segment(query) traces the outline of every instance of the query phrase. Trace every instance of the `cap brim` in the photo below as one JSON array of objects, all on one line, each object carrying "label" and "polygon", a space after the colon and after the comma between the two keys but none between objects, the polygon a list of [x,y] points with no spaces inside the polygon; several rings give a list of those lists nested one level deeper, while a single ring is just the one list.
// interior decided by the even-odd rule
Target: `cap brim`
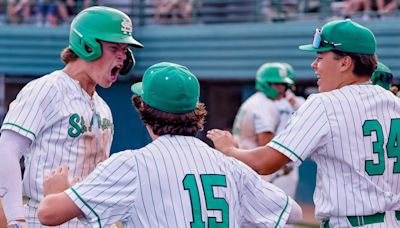
[{"label": "cap brim", "polygon": [[135,94],[141,96],[143,95],[142,82],[140,82],[133,84],[131,87],[131,91]]},{"label": "cap brim", "polygon": [[280,83],[290,84],[294,84],[294,81],[291,79],[287,77],[283,78],[278,78],[275,80],[272,79],[268,80],[268,82],[273,83],[282,84]]},{"label": "cap brim", "polygon": [[319,48],[314,48],[312,44],[308,44],[310,45],[303,45],[299,46],[299,49],[304,51],[317,52],[323,52],[333,50],[333,47],[322,47],[322,46]]},{"label": "cap brim", "polygon": [[143,48],[144,46],[139,42],[137,40],[130,36],[126,37],[124,37],[121,41],[121,43],[124,43],[129,45],[130,46],[138,48]]},{"label": "cap brim", "polygon": [[139,48],[143,48],[144,47],[141,43],[134,39],[135,38],[130,37],[130,42],[128,44],[133,47]]},{"label": "cap brim", "polygon": [[113,35],[115,36],[110,35],[109,37],[102,39],[103,40],[108,42],[119,43],[127,44],[132,47],[141,48],[145,47],[138,41],[131,36],[119,35]]},{"label": "cap brim", "polygon": [[287,84],[294,84],[294,81],[292,79],[288,78],[286,78],[285,81]]}]

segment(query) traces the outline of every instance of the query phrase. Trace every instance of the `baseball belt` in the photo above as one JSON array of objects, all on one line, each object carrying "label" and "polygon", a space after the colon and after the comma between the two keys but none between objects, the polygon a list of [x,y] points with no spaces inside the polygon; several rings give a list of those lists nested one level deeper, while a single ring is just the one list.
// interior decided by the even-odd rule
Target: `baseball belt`
[{"label": "baseball belt", "polygon": [[[381,213],[377,213],[373,215],[363,216],[346,216],[349,222],[352,226],[353,227],[357,227],[372,224],[376,223],[380,223],[384,222],[384,220],[385,212]],[[328,220],[323,221],[323,227],[326,228],[330,228],[329,222],[329,218]],[[400,211],[395,211],[395,216],[398,221],[400,221]]]}]

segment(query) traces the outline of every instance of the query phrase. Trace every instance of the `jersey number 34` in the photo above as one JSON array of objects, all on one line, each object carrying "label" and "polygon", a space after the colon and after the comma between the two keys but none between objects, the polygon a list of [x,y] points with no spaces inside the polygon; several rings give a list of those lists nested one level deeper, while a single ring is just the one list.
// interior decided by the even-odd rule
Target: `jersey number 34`
[{"label": "jersey number 34", "polygon": [[[213,187],[227,187],[225,175],[211,174],[203,174],[200,175],[202,187],[206,205],[207,210],[217,210],[221,211],[222,218],[222,222],[217,222],[216,217],[208,217],[208,227],[229,228],[229,206],[227,202],[224,198],[219,198],[214,196],[213,191]],[[184,189],[189,191],[190,198],[191,202],[193,219],[191,223],[191,228],[202,228],[206,227],[204,222],[202,218],[202,212],[200,200],[199,191],[196,180],[195,175],[191,174],[187,174],[183,180]]]},{"label": "jersey number 34", "polygon": [[[365,170],[370,176],[381,175],[385,172],[385,152],[384,148],[385,140],[383,134],[382,125],[375,119],[370,120],[366,120],[363,125],[363,136],[371,136],[372,132],[374,132],[376,136],[376,141],[372,141],[373,149],[373,153],[378,155],[378,162],[376,163],[372,160],[365,160]],[[387,157],[395,159],[393,170],[393,173],[400,173],[400,147],[399,143],[400,137],[400,119],[391,119],[391,124],[388,138],[386,142],[386,147]]]}]

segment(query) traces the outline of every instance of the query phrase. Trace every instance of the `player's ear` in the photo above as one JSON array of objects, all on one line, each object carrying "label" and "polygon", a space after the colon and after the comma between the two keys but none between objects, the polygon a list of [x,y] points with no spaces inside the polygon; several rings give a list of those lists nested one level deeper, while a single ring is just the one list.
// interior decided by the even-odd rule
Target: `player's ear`
[{"label": "player's ear", "polygon": [[345,56],[344,57],[339,59],[340,63],[340,67],[342,72],[350,70],[352,71],[353,67],[353,61],[351,57],[347,55]]}]

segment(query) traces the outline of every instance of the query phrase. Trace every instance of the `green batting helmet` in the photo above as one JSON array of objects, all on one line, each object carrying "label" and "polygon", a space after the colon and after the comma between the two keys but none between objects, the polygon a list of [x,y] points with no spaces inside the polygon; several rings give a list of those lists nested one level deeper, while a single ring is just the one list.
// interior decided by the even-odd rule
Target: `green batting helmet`
[{"label": "green batting helmet", "polygon": [[293,84],[293,80],[288,77],[288,72],[286,68],[282,64],[278,63],[264,63],[258,70],[256,74],[256,89],[259,91],[264,93],[268,98],[273,99],[277,98],[279,95],[279,91],[271,86],[270,83],[277,84],[286,84],[289,86]]},{"label": "green batting helmet", "polygon": [[142,48],[144,46],[132,37],[132,23],[130,18],[124,13],[116,9],[110,8],[109,7],[95,6],[86,9],[80,12],[74,19],[71,24],[69,43],[69,47],[81,58],[87,61],[91,61],[99,58],[102,54],[101,46],[98,40],[110,42],[127,44],[134,47]]},{"label": "green batting helmet", "polygon": [[390,69],[385,65],[380,62],[378,62],[378,64],[377,68],[373,74],[372,73],[371,79],[372,83],[380,86],[388,90],[391,88],[392,81],[393,79],[393,75]]}]

